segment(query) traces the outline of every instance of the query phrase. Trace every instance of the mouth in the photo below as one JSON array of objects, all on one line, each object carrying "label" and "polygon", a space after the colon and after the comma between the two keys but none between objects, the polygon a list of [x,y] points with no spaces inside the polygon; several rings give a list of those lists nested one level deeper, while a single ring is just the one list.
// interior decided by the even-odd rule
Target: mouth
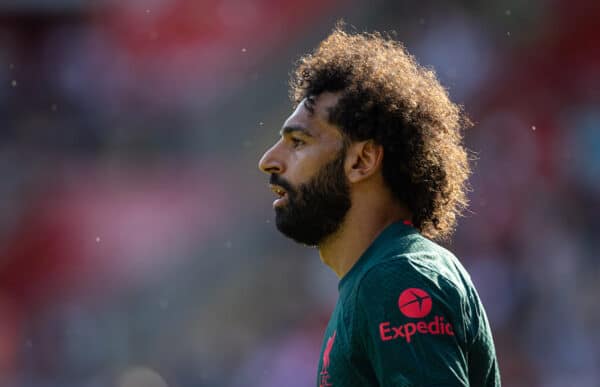
[{"label": "mouth", "polygon": [[286,203],[288,199],[288,195],[286,190],[279,186],[275,185],[270,185],[270,187],[273,193],[279,197],[273,202],[273,207],[277,207],[282,205]]}]

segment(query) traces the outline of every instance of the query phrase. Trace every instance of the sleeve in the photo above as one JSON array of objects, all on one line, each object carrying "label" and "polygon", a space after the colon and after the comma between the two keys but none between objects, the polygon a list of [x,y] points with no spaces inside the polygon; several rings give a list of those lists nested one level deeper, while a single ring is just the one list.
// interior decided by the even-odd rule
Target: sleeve
[{"label": "sleeve", "polygon": [[455,286],[439,274],[400,257],[388,262],[381,263],[370,269],[360,281],[356,296],[356,307],[357,315],[354,330],[362,344],[380,386],[384,387],[435,386],[457,387],[469,385],[466,347],[468,349],[464,308],[464,297]]}]

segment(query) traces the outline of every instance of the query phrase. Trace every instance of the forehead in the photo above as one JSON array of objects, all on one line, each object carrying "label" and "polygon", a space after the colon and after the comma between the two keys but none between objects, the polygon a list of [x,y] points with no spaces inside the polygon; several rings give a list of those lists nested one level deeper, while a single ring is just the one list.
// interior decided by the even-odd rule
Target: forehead
[{"label": "forehead", "polygon": [[329,110],[336,105],[340,97],[338,93],[325,92],[314,98],[314,104],[312,104],[312,111],[306,107],[307,100],[305,99],[300,103],[292,114],[288,117],[283,126],[286,127],[302,127],[309,131],[312,136],[333,136],[341,138],[341,131],[339,127],[329,122]]}]

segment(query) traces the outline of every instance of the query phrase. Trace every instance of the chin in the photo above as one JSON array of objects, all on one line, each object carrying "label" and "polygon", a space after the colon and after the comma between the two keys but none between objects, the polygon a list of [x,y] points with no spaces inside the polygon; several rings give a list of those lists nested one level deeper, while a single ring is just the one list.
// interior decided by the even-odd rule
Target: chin
[{"label": "chin", "polygon": [[300,244],[312,247],[318,246],[323,238],[315,233],[314,232],[315,228],[304,224],[300,226],[297,224],[292,224],[283,220],[280,216],[276,216],[276,225],[278,230],[285,236],[291,239]]}]

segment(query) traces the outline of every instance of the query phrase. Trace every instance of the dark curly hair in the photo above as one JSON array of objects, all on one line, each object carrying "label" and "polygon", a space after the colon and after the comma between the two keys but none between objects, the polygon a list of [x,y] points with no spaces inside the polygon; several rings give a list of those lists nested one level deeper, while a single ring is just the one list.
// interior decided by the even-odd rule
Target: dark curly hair
[{"label": "dark curly hair", "polygon": [[412,222],[423,235],[436,239],[445,239],[453,232],[457,216],[467,207],[466,184],[470,171],[467,151],[463,144],[462,129],[471,124],[458,106],[451,102],[445,89],[438,81],[434,72],[419,65],[400,43],[379,33],[347,33],[339,23],[334,30],[313,52],[300,59],[290,82],[292,100],[297,104],[327,91],[340,93],[340,100],[329,112],[329,121],[340,127],[344,135],[351,141],[373,140],[384,147],[384,155],[382,171],[384,179],[393,193],[413,214]]}]

